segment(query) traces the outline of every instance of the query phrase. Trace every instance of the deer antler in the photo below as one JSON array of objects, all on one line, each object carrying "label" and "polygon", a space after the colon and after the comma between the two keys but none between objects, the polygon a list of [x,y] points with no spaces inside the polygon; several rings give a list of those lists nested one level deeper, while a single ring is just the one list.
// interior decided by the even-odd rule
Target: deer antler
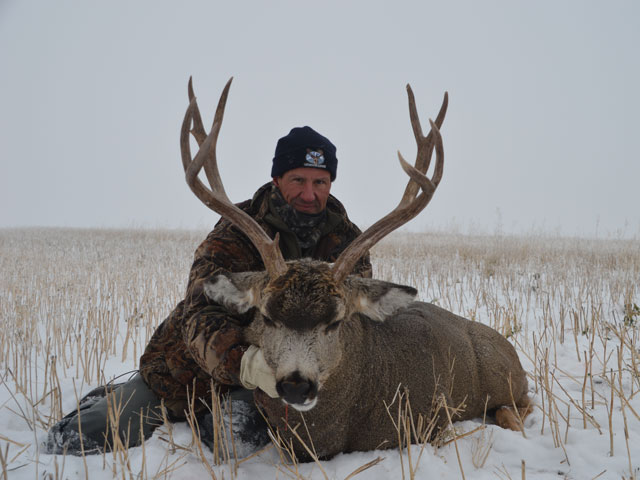
[{"label": "deer antler", "polygon": [[[218,135],[221,127],[228,94],[233,77],[225,85],[219,100],[210,133],[206,135],[202,122],[198,106],[193,91],[191,78],[188,86],[190,103],[185,114],[181,130],[180,143],[182,159],[188,185],[197,197],[208,207],[227,219],[247,236],[259,252],[270,278],[275,278],[286,271],[285,261],[278,245],[279,235],[272,240],[254,219],[231,202],[224,189],[217,166],[216,147]],[[196,156],[192,159],[189,142],[190,125],[193,121],[193,128],[192,133],[200,146]],[[203,166],[211,189],[207,188],[198,178],[198,174]]]},{"label": "deer antler", "polygon": [[[343,281],[351,272],[354,266],[361,256],[387,235],[415,217],[424,209],[431,199],[442,177],[443,172],[444,154],[442,139],[439,130],[444,120],[448,104],[448,95],[445,91],[443,102],[435,122],[429,120],[432,129],[427,136],[423,136],[419,118],[415,104],[415,100],[411,87],[407,84],[407,89],[411,122],[418,149],[414,167],[407,163],[398,151],[398,156],[401,166],[410,178],[401,201],[394,210],[378,221],[359,236],[345,249],[336,261],[333,267],[333,276],[339,282]],[[425,176],[430,164],[434,146],[436,151],[436,163],[434,172],[431,179]]]}]

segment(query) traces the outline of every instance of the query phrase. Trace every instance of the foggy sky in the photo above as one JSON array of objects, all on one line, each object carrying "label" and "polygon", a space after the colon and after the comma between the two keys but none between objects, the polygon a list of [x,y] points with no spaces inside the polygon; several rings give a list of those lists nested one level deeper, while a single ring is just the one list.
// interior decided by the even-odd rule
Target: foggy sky
[{"label": "foggy sky", "polygon": [[640,170],[637,140],[640,135],[640,3],[632,1],[445,2],[307,1],[235,2],[201,1],[44,1],[0,0],[0,227],[27,226],[208,228],[219,218],[196,199],[184,181],[178,142],[180,126],[187,106],[187,81],[191,74],[207,127],[225,81],[234,77],[218,147],[221,174],[231,200],[248,199],[268,178],[276,140],[295,126],[310,125],[337,145],[338,175],[332,191],[346,205],[352,220],[361,226],[370,225],[397,205],[406,183],[396,152],[413,161],[416,149],[409,120],[405,84],[411,83],[425,131],[448,90],[451,104],[443,127],[445,166],[444,179],[427,209],[408,226],[413,231],[456,228],[462,231],[521,233],[541,232],[591,236],[640,236]]}]

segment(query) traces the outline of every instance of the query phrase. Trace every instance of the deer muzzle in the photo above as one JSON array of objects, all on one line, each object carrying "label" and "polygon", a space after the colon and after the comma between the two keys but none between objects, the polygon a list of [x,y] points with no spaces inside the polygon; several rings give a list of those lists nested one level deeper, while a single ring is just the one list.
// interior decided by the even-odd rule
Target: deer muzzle
[{"label": "deer muzzle", "polygon": [[318,386],[317,382],[311,380],[304,377],[297,371],[276,382],[276,390],[284,402],[290,405],[297,410],[302,411],[307,411],[312,409],[316,405],[317,401]]}]

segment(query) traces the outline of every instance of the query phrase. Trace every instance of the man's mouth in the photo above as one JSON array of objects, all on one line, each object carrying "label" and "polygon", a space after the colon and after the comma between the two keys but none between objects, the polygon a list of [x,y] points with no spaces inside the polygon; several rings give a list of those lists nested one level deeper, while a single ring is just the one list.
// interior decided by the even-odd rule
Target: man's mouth
[{"label": "man's mouth", "polygon": [[319,207],[316,202],[308,203],[301,202],[297,201],[293,202],[293,207],[297,210],[306,213],[317,213],[319,209]]}]

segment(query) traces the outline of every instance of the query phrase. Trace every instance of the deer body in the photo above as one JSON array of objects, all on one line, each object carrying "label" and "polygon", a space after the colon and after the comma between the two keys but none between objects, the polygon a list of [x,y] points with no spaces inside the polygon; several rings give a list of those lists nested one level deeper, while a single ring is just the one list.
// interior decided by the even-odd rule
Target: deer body
[{"label": "deer body", "polygon": [[[513,348],[502,336],[482,324],[474,323],[428,304],[416,303],[380,325],[365,318],[359,319],[360,325],[345,333],[345,343],[351,346],[338,370],[342,372],[330,379],[320,393],[318,405],[311,411],[303,413],[318,457],[330,457],[340,452],[363,451],[381,448],[392,448],[398,446],[398,435],[385,406],[392,403],[398,387],[407,388],[414,415],[421,414],[430,418],[434,396],[444,394],[449,406],[458,406],[464,402],[465,410],[453,420],[462,420],[480,417],[484,414],[484,399],[489,398],[487,406],[489,410],[511,403],[508,387],[504,382],[504,372],[511,372],[516,381],[514,387],[514,399],[526,397],[527,383]],[[272,399],[258,391],[256,395],[257,402],[266,412],[271,424],[280,428],[281,435],[286,432],[283,420],[287,416],[283,403],[278,399]],[[288,424],[303,423],[300,414],[290,409],[288,413]],[[502,395],[496,395],[495,384],[503,382]],[[447,421],[445,414],[441,411],[438,425],[443,426]],[[297,456],[307,457],[306,452],[298,446]],[[450,374],[449,358],[457,360]],[[299,429],[301,436],[310,445],[303,430]],[[396,414],[396,408],[390,408],[391,414]]]},{"label": "deer body", "polygon": [[[209,297],[238,310],[256,307],[255,318],[246,335],[250,343],[260,346],[267,362],[275,373],[281,398],[273,399],[257,389],[255,394],[256,402],[265,412],[270,423],[285,438],[294,438],[294,451],[299,458],[309,459],[307,451],[291,433],[291,428],[300,425],[297,431],[307,445],[313,445],[318,456],[327,457],[343,452],[390,448],[398,445],[398,434],[385,407],[392,404],[397,391],[408,391],[413,415],[421,414],[428,419],[436,413],[439,428],[449,423],[444,409],[434,413],[433,408],[443,397],[448,407],[463,407],[452,415],[452,421],[476,418],[503,406],[527,407],[528,403],[526,375],[512,345],[496,331],[480,323],[470,321],[432,304],[412,301],[416,289],[377,280],[349,276],[343,286],[327,285],[328,263],[308,260],[288,262],[289,270],[274,282],[268,281],[263,272],[219,275],[204,287]],[[310,434],[305,431],[302,415]]]}]

